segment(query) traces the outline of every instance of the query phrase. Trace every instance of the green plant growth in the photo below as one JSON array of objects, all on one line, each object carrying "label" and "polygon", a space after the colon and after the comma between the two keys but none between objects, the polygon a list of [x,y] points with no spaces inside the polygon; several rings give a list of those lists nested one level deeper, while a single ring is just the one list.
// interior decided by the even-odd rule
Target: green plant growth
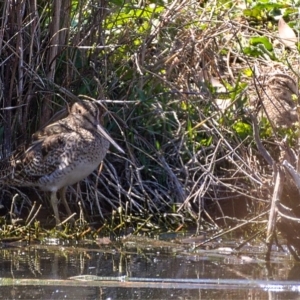
[{"label": "green plant growth", "polygon": [[[25,6],[25,2],[11,3],[4,0],[0,5],[0,13],[7,16],[0,21],[3,34],[0,38],[1,82],[0,140],[3,154],[10,153],[28,140],[34,132],[42,127],[57,111],[81,97],[103,100],[103,123],[111,135],[125,151],[125,155],[118,154],[113,147],[98,170],[77,186],[69,189],[68,194],[73,210],[78,212],[78,200],[82,205],[85,218],[80,231],[71,232],[68,224],[64,235],[75,239],[84,236],[94,237],[103,229],[116,234],[131,226],[137,233],[148,230],[178,230],[192,224],[198,230],[227,225],[228,220],[235,224],[250,217],[249,210],[233,210],[231,215],[226,214],[236,198],[248,207],[255,207],[258,215],[267,209],[266,199],[270,195],[256,187],[264,185],[273,170],[261,167],[254,138],[252,116],[257,116],[259,107],[252,104],[262,98],[259,84],[255,88],[254,82],[263,82],[262,77],[277,72],[290,72],[297,65],[291,51],[289,65],[280,58],[285,56],[274,43],[278,27],[277,16],[281,15],[297,29],[296,6],[288,1],[245,1],[245,5],[228,1],[107,1],[99,6],[94,0],[62,2],[58,8],[58,2],[37,1],[36,6]],[[261,118],[259,122],[260,138],[264,144],[277,140],[268,120]],[[278,132],[280,137],[288,136],[290,146],[295,144],[295,130],[288,128]],[[31,205],[25,191],[20,189],[22,202],[16,204],[20,211]],[[15,190],[7,186],[2,191],[3,203],[15,195]],[[15,231],[4,222],[4,235],[9,231],[13,236]],[[43,230],[37,226],[29,231],[38,236]],[[97,224],[91,230],[88,224]],[[38,194],[37,201],[43,197]]]}]

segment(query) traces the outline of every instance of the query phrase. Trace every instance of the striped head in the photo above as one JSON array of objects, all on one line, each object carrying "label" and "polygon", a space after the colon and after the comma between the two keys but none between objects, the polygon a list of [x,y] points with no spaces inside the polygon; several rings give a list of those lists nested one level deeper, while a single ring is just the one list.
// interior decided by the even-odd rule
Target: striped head
[{"label": "striped head", "polygon": [[112,139],[101,125],[102,122],[103,110],[100,105],[100,104],[95,101],[82,100],[82,101],[74,103],[71,108],[70,114],[75,118],[77,125],[81,126],[88,130],[97,131],[98,134],[106,139],[116,148],[122,153],[125,153],[116,142]]},{"label": "striped head", "polygon": [[74,103],[71,108],[70,115],[74,116],[78,123],[82,126],[87,129],[95,129],[95,127],[99,124],[101,124],[102,118],[103,113],[99,104],[95,102],[84,100],[82,100],[82,101]]}]

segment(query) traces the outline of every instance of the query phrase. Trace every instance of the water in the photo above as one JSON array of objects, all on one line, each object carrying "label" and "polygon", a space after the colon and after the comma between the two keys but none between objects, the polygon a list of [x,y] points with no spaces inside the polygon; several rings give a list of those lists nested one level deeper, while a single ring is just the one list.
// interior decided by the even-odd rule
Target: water
[{"label": "water", "polygon": [[264,263],[264,247],[249,247],[241,253],[232,253],[231,248],[219,248],[212,250],[194,250],[191,245],[155,241],[153,244],[150,240],[129,240],[107,245],[95,244],[86,245],[63,243],[53,239],[44,244],[29,245],[14,243],[4,243],[0,249],[0,299],[176,299],[300,299],[300,268],[286,252],[273,251],[271,264]]}]

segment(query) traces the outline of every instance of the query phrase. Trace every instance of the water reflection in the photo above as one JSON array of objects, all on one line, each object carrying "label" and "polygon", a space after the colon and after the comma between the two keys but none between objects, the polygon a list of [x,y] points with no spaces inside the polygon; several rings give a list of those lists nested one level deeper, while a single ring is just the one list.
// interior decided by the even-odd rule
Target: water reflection
[{"label": "water reflection", "polygon": [[[295,264],[288,256],[279,255],[268,267],[259,256],[252,253],[252,259],[247,255],[235,255],[221,254],[215,251],[200,251],[196,253],[181,247],[146,247],[140,248],[135,246],[131,247],[121,243],[113,245],[98,245],[88,246],[66,244],[56,245],[22,245],[18,246],[4,245],[0,251],[0,290],[0,299],[151,299],[283,299],[299,299],[299,286],[297,282],[300,276],[299,266]],[[72,277],[84,276],[85,281],[77,281]]]}]

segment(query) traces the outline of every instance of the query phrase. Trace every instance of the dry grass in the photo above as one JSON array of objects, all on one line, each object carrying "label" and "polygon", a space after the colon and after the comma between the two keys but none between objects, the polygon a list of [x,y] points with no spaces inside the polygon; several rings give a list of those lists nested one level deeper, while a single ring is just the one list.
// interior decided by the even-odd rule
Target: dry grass
[{"label": "dry grass", "polygon": [[[95,220],[110,220],[112,211],[115,222],[111,228],[129,226],[153,230],[157,224],[177,230],[187,225],[196,224],[198,230],[232,225],[261,214],[260,221],[264,221],[272,193],[272,168],[264,160],[254,142],[251,117],[253,103],[259,102],[261,94],[255,82],[261,76],[274,71],[293,72],[284,61],[285,57],[281,45],[273,48],[277,59],[276,64],[269,55],[251,56],[243,50],[250,45],[249,38],[256,36],[268,36],[273,43],[276,39],[275,34],[242,15],[242,8],[235,4],[217,5],[215,1],[196,2],[190,1],[173,1],[167,7],[127,2],[124,6],[108,5],[106,1],[81,1],[78,7],[71,7],[68,1],[55,1],[65,9],[41,0],[38,7],[29,5],[30,1],[23,1],[18,9],[5,2],[1,4],[3,34],[0,41],[2,94],[0,101],[2,107],[0,124],[1,142],[4,156],[24,141],[56,111],[67,102],[73,102],[80,94],[102,100],[107,110],[105,117],[108,130],[125,151],[126,156],[118,155],[113,148],[101,167],[81,184],[69,189],[71,201],[77,204],[80,199],[85,216],[91,222]],[[265,144],[276,141],[268,126],[261,121],[262,138]]]}]

